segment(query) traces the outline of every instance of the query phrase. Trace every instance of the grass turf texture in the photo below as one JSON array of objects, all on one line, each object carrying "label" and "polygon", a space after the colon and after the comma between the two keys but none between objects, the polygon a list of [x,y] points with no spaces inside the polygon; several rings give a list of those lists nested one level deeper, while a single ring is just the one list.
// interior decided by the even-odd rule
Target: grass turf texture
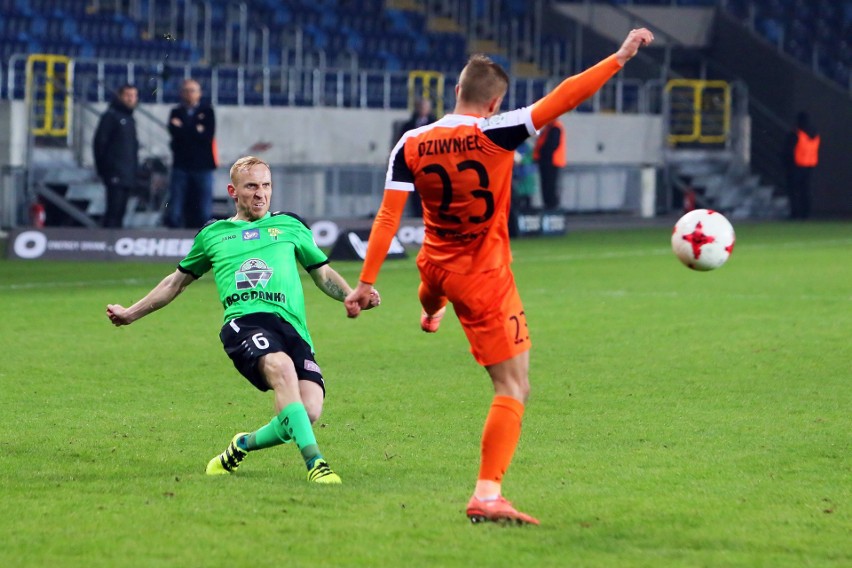
[{"label": "grass turf texture", "polygon": [[[174,267],[161,264],[90,264],[0,261],[3,356],[0,365],[0,499],[6,511],[0,520],[1,566],[545,566],[849,566],[852,561],[850,501],[850,364],[852,353],[852,232],[848,223],[737,225],[737,247],[727,266],[710,273],[689,272],[671,254],[667,229],[588,232],[514,242],[515,270],[534,343],[531,374],[533,388],[520,446],[503,487],[507,497],[542,521],[542,527],[471,526],[463,512],[477,473],[479,436],[492,391],[484,371],[473,362],[456,318],[449,313],[436,336],[419,331],[414,260],[388,262],[381,276],[382,307],[353,321],[306,280],[309,321],[329,388],[325,411],[316,428],[322,450],[345,481],[342,487],[310,486],[297,450],[291,445],[251,454],[234,477],[205,477],[204,466],[238,431],[255,429],[271,418],[271,395],[258,393],[236,373],[217,339],[221,315],[211,277],[204,277],[167,308],[125,328],[114,329],[104,316],[105,304],[134,302]],[[337,262],[335,267],[354,283],[359,264]]]}]

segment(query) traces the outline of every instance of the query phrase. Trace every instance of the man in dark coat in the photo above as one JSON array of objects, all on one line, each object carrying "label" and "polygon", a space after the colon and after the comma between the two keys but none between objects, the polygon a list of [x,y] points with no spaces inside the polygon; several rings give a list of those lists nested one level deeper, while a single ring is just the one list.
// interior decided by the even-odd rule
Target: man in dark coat
[{"label": "man in dark coat", "polygon": [[93,153],[97,173],[104,183],[106,190],[106,208],[102,223],[105,228],[121,228],[129,197],[137,184],[138,152],[139,145],[133,112],[138,102],[138,91],[136,87],[126,84],[119,88],[113,101],[101,117],[95,132],[93,143]]},{"label": "man in dark coat", "polygon": [[165,225],[174,228],[188,228],[199,229],[212,218],[213,189],[213,178],[217,163],[215,147],[215,116],[212,106],[201,102],[202,91],[199,83],[191,78],[183,82],[180,93],[181,103],[171,109],[168,125],[171,141],[173,160],[169,195],[165,215]]}]

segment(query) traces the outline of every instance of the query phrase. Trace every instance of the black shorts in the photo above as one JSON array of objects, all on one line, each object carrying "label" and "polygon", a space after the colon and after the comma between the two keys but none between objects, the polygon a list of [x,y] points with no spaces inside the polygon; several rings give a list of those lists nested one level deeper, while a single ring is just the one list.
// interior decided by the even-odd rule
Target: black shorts
[{"label": "black shorts", "polygon": [[285,352],[293,361],[298,379],[316,383],[325,391],[324,380],[311,348],[290,323],[275,314],[269,313],[254,313],[231,320],[221,328],[220,339],[226,352],[232,360],[236,369],[257,388],[263,392],[271,389],[258,369],[258,360],[267,353]]}]

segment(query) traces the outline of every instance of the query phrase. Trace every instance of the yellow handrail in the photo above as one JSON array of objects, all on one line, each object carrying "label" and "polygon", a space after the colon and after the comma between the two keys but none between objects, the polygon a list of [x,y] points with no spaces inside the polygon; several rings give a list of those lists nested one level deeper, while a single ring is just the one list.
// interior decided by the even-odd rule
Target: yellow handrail
[{"label": "yellow handrail", "polygon": [[667,82],[665,89],[670,102],[670,117],[668,141],[672,145],[683,143],[723,144],[727,141],[730,131],[731,103],[730,85],[725,81],[715,80],[711,81],[684,79],[674,79]]},{"label": "yellow handrail", "polygon": [[[36,108],[33,114],[34,124],[32,128],[32,134],[36,136],[51,136],[60,137],[67,136],[70,130],[72,73],[71,58],[66,56],[50,54],[32,54],[27,58],[26,75],[27,101]],[[44,73],[43,90],[37,88],[35,82],[36,72]],[[56,105],[61,105],[61,115],[56,115]]]},{"label": "yellow handrail", "polygon": [[[408,100],[409,110],[413,110],[416,99],[420,98],[433,100],[436,114],[440,118],[444,113],[444,101],[443,97],[444,89],[444,74],[436,71],[422,70],[414,70],[409,72],[408,77]],[[418,79],[421,81],[419,94],[418,91]]]}]

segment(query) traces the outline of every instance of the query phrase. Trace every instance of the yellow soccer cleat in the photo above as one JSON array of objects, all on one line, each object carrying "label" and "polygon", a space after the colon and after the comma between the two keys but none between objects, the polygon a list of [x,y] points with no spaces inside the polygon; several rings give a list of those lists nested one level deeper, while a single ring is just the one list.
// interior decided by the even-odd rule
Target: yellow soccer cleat
[{"label": "yellow soccer cleat", "polygon": [[342,482],[341,478],[334,472],[331,469],[326,461],[322,459],[317,459],[315,462],[313,467],[307,472],[307,478],[309,482],[324,484],[341,484]]},{"label": "yellow soccer cleat", "polygon": [[239,466],[242,461],[248,453],[237,445],[238,438],[249,434],[243,432],[235,435],[226,450],[209,461],[206,470],[206,475],[221,475],[233,473]]}]

